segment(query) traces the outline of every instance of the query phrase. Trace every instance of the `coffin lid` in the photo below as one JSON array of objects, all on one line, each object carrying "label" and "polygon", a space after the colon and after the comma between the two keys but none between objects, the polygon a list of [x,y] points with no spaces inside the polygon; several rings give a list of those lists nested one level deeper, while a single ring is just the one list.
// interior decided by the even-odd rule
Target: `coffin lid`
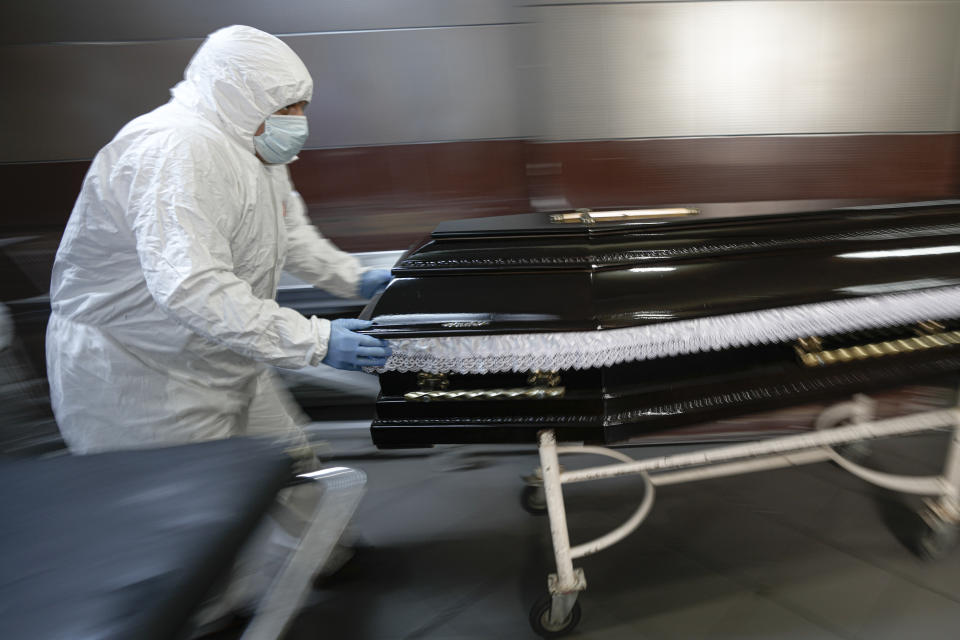
[{"label": "coffin lid", "polygon": [[768,203],[730,203],[694,205],[697,214],[674,217],[642,217],[604,222],[553,222],[548,212],[443,222],[421,246],[406,253],[392,270],[397,279],[363,313],[374,320],[373,334],[400,337],[604,329],[634,326],[960,284],[960,201],[938,201],[806,211],[771,210]]}]

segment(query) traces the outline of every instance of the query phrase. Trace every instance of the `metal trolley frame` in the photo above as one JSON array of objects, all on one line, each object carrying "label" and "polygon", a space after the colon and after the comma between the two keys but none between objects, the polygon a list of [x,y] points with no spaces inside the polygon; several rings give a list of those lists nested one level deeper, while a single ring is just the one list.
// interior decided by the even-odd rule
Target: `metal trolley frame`
[{"label": "metal trolley frame", "polygon": [[[525,506],[532,512],[545,505],[549,520],[557,572],[548,576],[548,594],[531,609],[530,621],[535,631],[543,637],[558,637],[572,631],[580,621],[579,593],[587,587],[584,572],[572,565],[574,560],[599,552],[622,540],[639,527],[652,509],[656,487],[832,460],[842,468],[874,485],[894,491],[925,496],[920,515],[924,528],[918,541],[918,552],[929,557],[938,557],[954,546],[960,524],[960,407],[919,413],[883,420],[873,420],[874,404],[867,396],[857,395],[852,400],[828,407],[817,418],[814,432],[637,461],[618,450],[593,446],[558,446],[553,430],[545,430],[539,433],[540,468],[530,480],[524,494]],[[617,477],[638,474],[646,487],[641,504],[623,524],[599,538],[574,546],[570,544],[562,485]],[[875,439],[944,429],[953,429],[942,474],[935,476],[907,476],[890,474],[865,467],[841,455],[837,447]],[[615,459],[616,463],[569,471],[560,469],[559,458],[563,454],[592,454]]]}]

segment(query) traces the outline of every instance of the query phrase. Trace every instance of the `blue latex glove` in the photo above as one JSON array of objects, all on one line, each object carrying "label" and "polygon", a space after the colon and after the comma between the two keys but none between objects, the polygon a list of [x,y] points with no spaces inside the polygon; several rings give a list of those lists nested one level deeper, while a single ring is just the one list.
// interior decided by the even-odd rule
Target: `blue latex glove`
[{"label": "blue latex glove", "polygon": [[393,279],[390,270],[384,269],[373,269],[362,273],[359,289],[360,297],[365,298],[371,298],[384,290],[389,282]]},{"label": "blue latex glove", "polygon": [[386,341],[367,335],[356,333],[356,330],[368,328],[373,324],[369,321],[348,318],[331,320],[331,332],[328,344],[327,354],[321,362],[336,368],[346,370],[359,370],[363,367],[373,367],[382,366],[391,352]]}]

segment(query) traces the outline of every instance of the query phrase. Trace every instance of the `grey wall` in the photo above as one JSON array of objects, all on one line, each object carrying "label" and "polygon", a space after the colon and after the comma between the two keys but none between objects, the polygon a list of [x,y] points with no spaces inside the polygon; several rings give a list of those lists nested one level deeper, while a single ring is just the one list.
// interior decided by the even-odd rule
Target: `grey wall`
[{"label": "grey wall", "polygon": [[429,27],[510,23],[517,17],[513,0],[286,0],[279,2],[264,0],[93,0],[65,2],[61,0],[31,0],[30,2],[10,3],[4,7],[4,19],[0,27],[0,39],[6,44],[69,42],[147,40],[165,40],[181,38],[201,38],[217,28],[231,24],[247,24],[275,34],[310,33],[351,30]]},{"label": "grey wall", "polygon": [[[0,31],[3,98],[0,102],[0,163],[89,158],[129,119],[164,102],[205,33],[226,24],[247,23],[280,35],[304,58],[316,81],[309,148],[462,140],[534,137],[556,140],[802,133],[949,131],[960,129],[960,3],[955,0],[753,0],[739,1],[579,2],[503,0],[290,0],[280,3],[257,0],[205,0],[64,2],[39,0],[7,6]],[[23,113],[30,114],[30,127],[20,125]]]},{"label": "grey wall", "polygon": [[538,29],[545,90],[540,133],[551,139],[592,139],[761,134],[952,131],[959,125],[958,92],[960,81],[960,3],[954,0],[748,1],[718,2],[619,2],[556,4],[539,10]]},{"label": "grey wall", "polygon": [[530,30],[527,24],[451,27],[410,30],[386,30],[299,36],[284,38],[303,59],[313,74],[316,88],[310,109],[312,135],[308,145],[319,147],[478,139],[514,138],[523,136],[518,98],[521,93],[516,71],[522,57],[524,34]]},{"label": "grey wall", "polygon": [[[302,57],[314,76],[316,91],[308,112],[312,124],[308,148],[472,139],[518,138],[524,135],[519,108],[518,70],[529,53],[529,25],[521,22],[511,0],[294,0],[282,3],[247,0],[139,2],[112,0],[78,3],[43,0],[11,7],[3,22],[0,68],[4,68],[3,99],[0,103],[0,162],[88,159],[128,120],[163,103],[205,34],[226,24],[249,24],[279,35]],[[17,125],[27,103],[32,121],[45,123],[41,130]]]}]

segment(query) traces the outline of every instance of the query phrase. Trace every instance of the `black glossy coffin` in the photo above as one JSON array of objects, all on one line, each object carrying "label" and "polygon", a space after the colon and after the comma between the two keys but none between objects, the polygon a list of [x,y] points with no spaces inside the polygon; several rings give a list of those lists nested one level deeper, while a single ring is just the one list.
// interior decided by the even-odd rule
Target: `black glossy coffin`
[{"label": "black glossy coffin", "polygon": [[[423,244],[407,253],[394,268],[396,279],[363,313],[375,322],[371,334],[390,339],[602,331],[648,326],[669,332],[671,324],[702,318],[724,318],[782,308],[802,309],[841,300],[885,300],[887,296],[929,291],[946,299],[960,282],[960,206],[952,201],[790,214],[745,214],[735,205],[701,205],[693,215],[647,216],[591,222],[585,218],[562,223],[546,212],[442,223]],[[561,440],[616,442],[641,433],[739,414],[917,382],[960,372],[960,337],[954,311],[930,314],[934,324],[886,322],[881,303],[864,329],[818,332],[816,341],[757,340],[729,348],[705,350],[589,368],[560,370],[550,383],[529,380],[529,371],[459,374],[452,368],[443,379],[418,377],[418,371],[384,370],[372,433],[377,446],[392,447],[453,443],[535,442],[538,429],[553,428]],[[518,390],[562,387],[562,393],[448,393],[452,390]]]}]

